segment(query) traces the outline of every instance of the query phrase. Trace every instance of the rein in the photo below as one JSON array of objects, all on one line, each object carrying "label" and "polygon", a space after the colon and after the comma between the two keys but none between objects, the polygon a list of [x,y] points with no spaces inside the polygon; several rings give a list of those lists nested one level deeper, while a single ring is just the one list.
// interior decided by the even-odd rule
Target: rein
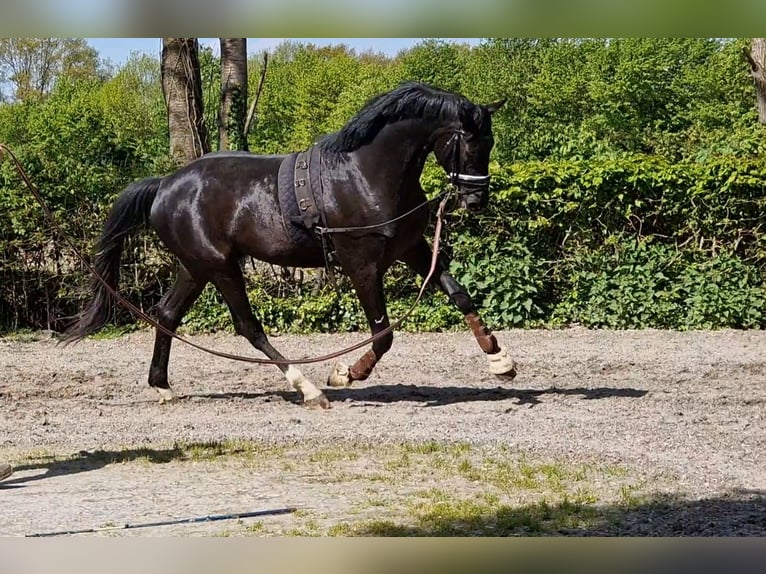
[{"label": "rein", "polygon": [[338,233],[346,233],[356,231],[370,230],[377,229],[401,220],[428,205],[440,199],[453,193],[453,191],[445,190],[436,196],[423,202],[405,213],[392,219],[379,223],[362,226],[338,227],[329,227],[315,226],[314,229],[319,235]]},{"label": "rein", "polygon": [[[327,234],[374,230],[399,221],[430,204],[453,193],[459,196],[468,195],[488,185],[491,175],[477,175],[465,174],[459,171],[460,144],[465,133],[462,129],[455,129],[444,147],[452,146],[451,153],[451,170],[448,174],[448,181],[454,186],[454,190],[446,190],[432,198],[425,201],[401,215],[389,220],[379,223],[362,226],[332,227],[314,226],[313,229],[321,236]],[[460,190],[459,184],[471,188],[467,191]]]},{"label": "rein", "polygon": [[[7,145],[0,143],[0,160],[4,151],[10,157],[19,175],[44,212],[51,225],[62,237],[66,243],[88,270],[117,302],[137,317],[164,334],[206,353],[223,358],[245,362],[266,365],[283,365],[316,363],[334,359],[359,349],[390,333],[401,325],[414,310],[420,301],[427,285],[432,277],[437,265],[444,210],[453,191],[444,192],[414,209],[419,209],[438,198],[442,198],[437,210],[431,263],[429,271],[425,277],[415,300],[402,317],[381,331],[361,342],[336,352],[312,358],[292,360],[285,359],[281,360],[266,359],[237,355],[211,349],[193,342],[164,327],[122,296],[102,278],[63,231],[39,191],[30,180],[19,160]],[[367,227],[375,228],[390,223],[390,222]],[[410,214],[416,210],[412,210],[395,220]],[[349,228],[346,230],[365,229],[361,228]]]}]

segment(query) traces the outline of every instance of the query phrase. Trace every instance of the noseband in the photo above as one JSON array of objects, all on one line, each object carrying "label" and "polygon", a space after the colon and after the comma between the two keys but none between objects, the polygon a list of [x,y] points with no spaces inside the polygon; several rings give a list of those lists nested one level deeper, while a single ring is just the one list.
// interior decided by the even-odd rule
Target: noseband
[{"label": "noseband", "polygon": [[461,129],[456,129],[446,143],[445,148],[451,147],[451,169],[448,174],[449,182],[458,188],[457,194],[461,195],[465,195],[481,191],[489,186],[490,179],[490,175],[473,175],[460,172],[460,146],[465,132]]}]

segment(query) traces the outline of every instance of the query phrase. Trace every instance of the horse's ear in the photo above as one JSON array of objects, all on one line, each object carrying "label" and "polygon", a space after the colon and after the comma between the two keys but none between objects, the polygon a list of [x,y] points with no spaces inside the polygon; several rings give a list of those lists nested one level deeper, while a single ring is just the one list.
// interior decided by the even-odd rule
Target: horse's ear
[{"label": "horse's ear", "polygon": [[506,103],[507,99],[508,98],[504,98],[494,103],[485,106],[487,110],[490,115],[494,114],[497,111]]}]

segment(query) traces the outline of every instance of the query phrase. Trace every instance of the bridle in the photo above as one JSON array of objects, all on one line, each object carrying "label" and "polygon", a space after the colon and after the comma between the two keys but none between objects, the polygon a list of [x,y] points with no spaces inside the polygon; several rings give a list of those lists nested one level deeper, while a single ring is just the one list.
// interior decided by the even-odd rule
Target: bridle
[{"label": "bridle", "polygon": [[460,170],[460,156],[461,144],[466,133],[462,128],[455,128],[447,142],[444,149],[451,148],[449,152],[451,156],[450,169],[448,173],[449,182],[457,188],[457,195],[468,195],[486,190],[488,188],[490,180],[490,175],[475,175],[462,173]]},{"label": "bridle", "polygon": [[403,219],[425,207],[450,196],[470,195],[487,189],[490,181],[490,175],[475,175],[460,173],[460,146],[466,133],[462,128],[452,128],[450,137],[442,150],[446,150],[450,146],[450,168],[447,172],[448,180],[452,187],[423,202],[406,212],[396,217],[377,223],[361,226],[328,227],[320,226],[314,226],[315,230],[320,236],[362,231],[372,231],[397,222]]}]

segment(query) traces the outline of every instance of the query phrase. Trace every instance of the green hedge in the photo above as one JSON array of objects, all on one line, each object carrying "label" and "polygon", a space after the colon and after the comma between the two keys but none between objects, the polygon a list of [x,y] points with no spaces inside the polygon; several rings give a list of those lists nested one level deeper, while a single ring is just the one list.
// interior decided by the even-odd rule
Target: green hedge
[{"label": "green hedge", "polygon": [[[488,323],[495,328],[561,326],[576,323],[590,327],[699,329],[704,328],[762,328],[766,326],[766,243],[762,234],[766,199],[766,162],[729,157],[698,163],[670,163],[656,157],[633,155],[576,161],[523,162],[506,166],[493,165],[492,201],[488,210],[480,215],[455,212],[449,216],[447,238],[454,274],[473,296]],[[366,329],[364,317],[346,282],[340,295],[328,288],[317,296],[301,293],[286,297],[267,284],[257,284],[251,292],[252,300],[268,327],[282,332],[301,332]],[[462,328],[462,318],[439,291],[431,290],[405,326],[410,330],[444,330]],[[401,266],[393,267],[386,282],[391,318],[400,317],[414,300],[420,280]],[[184,324],[193,331],[225,328],[230,322],[224,305],[213,293],[197,305]],[[444,179],[439,169],[429,164],[422,180],[430,193],[439,191]]]}]

